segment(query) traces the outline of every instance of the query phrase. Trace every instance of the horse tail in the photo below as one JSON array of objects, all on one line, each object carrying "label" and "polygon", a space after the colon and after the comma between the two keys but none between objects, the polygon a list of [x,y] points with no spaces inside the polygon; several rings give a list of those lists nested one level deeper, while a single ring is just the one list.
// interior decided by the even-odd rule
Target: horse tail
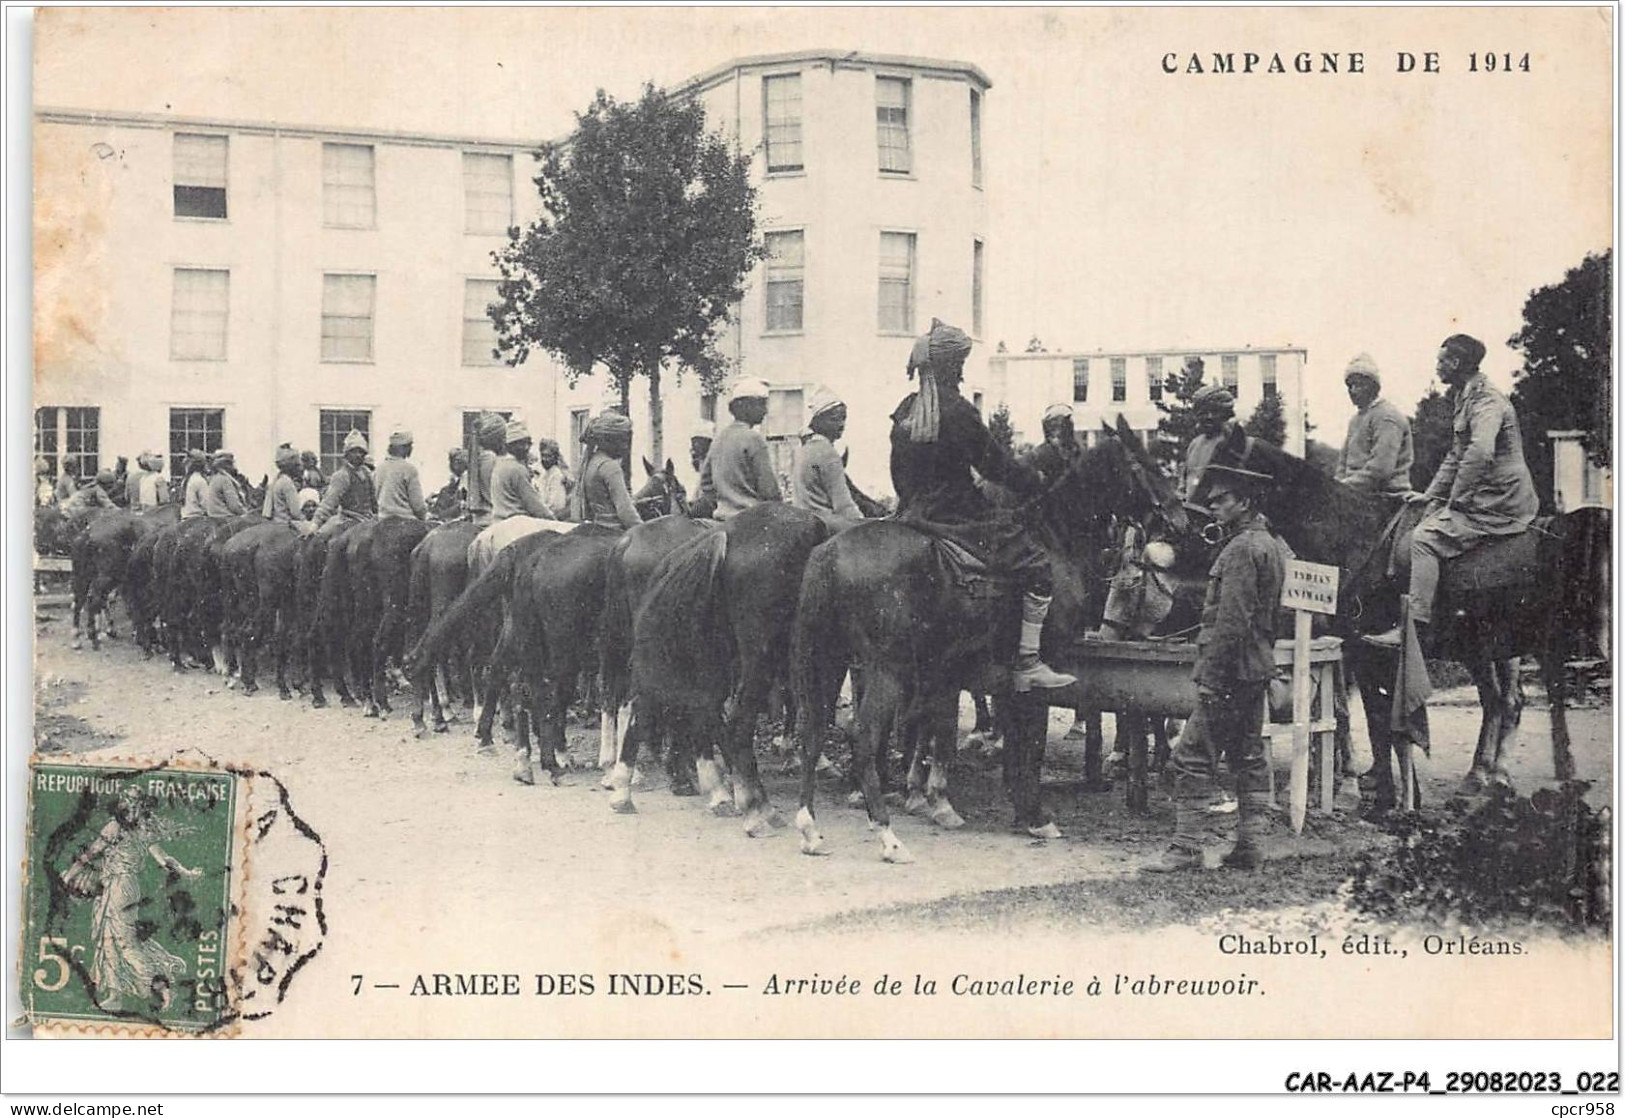
[{"label": "horse tail", "polygon": [[661,560],[634,618],[633,664],[640,688],[646,684],[691,701],[704,701],[726,692],[731,681],[732,648],[725,610],[718,588],[719,575],[727,553],[727,534],[716,530],[697,537],[680,546]]},{"label": "horse tail", "polygon": [[605,603],[600,627],[599,660],[602,709],[611,710],[623,703],[630,692],[630,671],[633,617],[624,562],[624,548],[617,548],[611,553],[605,584]]},{"label": "horse tail", "polygon": [[414,642],[427,630],[432,608],[432,590],[430,572],[430,554],[432,547],[429,537],[425,536],[412,550],[409,559],[407,610],[407,639]]},{"label": "horse tail", "polygon": [[[827,731],[833,719],[834,702],[847,666],[835,577],[836,544],[833,540],[814,549],[804,569],[793,629],[791,653],[791,689],[797,713],[796,736],[800,746],[804,775],[813,773]],[[803,784],[803,807],[811,810],[812,784],[809,776]]]},{"label": "horse tail", "polygon": [[509,597],[518,563],[517,556],[524,549],[511,546],[503,550],[478,578],[466,588],[442,615],[427,626],[423,635],[407,657],[415,664],[438,655],[447,642],[460,638],[465,629],[479,620],[497,603]]}]

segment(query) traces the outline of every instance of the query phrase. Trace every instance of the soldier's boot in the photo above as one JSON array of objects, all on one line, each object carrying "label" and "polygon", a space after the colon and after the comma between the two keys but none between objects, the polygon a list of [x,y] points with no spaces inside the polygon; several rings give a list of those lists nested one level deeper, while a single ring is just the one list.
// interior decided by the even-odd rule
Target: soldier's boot
[{"label": "soldier's boot", "polygon": [[1019,693],[1067,687],[1076,682],[1076,677],[1055,671],[1042,662],[1039,656],[1041,633],[1052,599],[1028,592],[1024,598],[1020,640],[1012,677],[1014,690]]},{"label": "soldier's boot", "polygon": [[1243,790],[1238,793],[1237,826],[1237,836],[1235,845],[1222,859],[1223,865],[1229,868],[1251,871],[1259,868],[1264,862],[1261,840],[1266,821],[1265,810],[1266,796],[1255,791]]},{"label": "soldier's boot", "polygon": [[1203,817],[1204,790],[1191,776],[1181,775],[1175,780],[1175,833],[1170,843],[1157,860],[1143,865],[1140,872],[1153,873],[1168,873],[1204,869],[1204,833],[1206,822]]}]

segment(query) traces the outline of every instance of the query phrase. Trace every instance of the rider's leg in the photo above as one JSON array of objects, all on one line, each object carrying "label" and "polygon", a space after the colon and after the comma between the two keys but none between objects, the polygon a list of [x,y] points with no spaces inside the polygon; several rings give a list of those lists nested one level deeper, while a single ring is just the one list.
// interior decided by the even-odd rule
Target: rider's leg
[{"label": "rider's leg", "polygon": [[1052,599],[1053,578],[1047,557],[1023,532],[1010,541],[1006,556],[1008,569],[1021,581],[1024,591],[1020,637],[1013,674],[1013,685],[1016,692],[1066,687],[1076,682],[1075,677],[1054,671],[1041,661],[1039,653],[1042,630]]}]

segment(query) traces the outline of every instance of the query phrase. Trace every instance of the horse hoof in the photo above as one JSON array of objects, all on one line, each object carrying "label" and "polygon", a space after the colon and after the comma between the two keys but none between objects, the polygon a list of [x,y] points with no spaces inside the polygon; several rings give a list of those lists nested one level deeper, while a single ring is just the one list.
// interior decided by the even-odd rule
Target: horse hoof
[{"label": "horse hoof", "polygon": [[669,788],[671,794],[676,797],[698,797],[700,793],[699,789],[691,782],[673,782]]},{"label": "horse hoof", "polygon": [[446,734],[450,732],[450,727],[447,723],[442,721],[435,724],[432,731],[437,734]]},{"label": "horse hoof", "polygon": [[285,689],[279,691],[279,699],[284,702],[292,700],[293,696],[291,692]]},{"label": "horse hoof", "polygon": [[927,802],[926,798],[922,792],[915,791],[910,793],[904,805],[904,810],[910,814],[919,814],[926,809]]},{"label": "horse hoof", "polygon": [[522,785],[531,786],[535,784],[534,774],[529,763],[527,762],[516,765],[511,775],[514,781]]},{"label": "horse hoof", "polygon": [[322,709],[328,706],[328,701],[323,697],[318,695],[311,698],[311,706],[315,709]]},{"label": "horse hoof", "polygon": [[615,813],[624,815],[637,814],[638,810],[629,793],[624,790],[618,792],[611,798],[610,803],[611,810]]},{"label": "horse hoof", "polygon": [[713,799],[709,806],[709,810],[714,817],[721,818],[730,818],[738,816],[738,812],[731,800],[727,798],[724,792],[720,798]]},{"label": "horse hoof", "polygon": [[1063,834],[1059,827],[1052,821],[1041,826],[1027,827],[1027,833],[1033,837],[1043,840],[1051,840],[1063,838]]},{"label": "horse hoof", "polygon": [[413,737],[418,740],[426,740],[430,736],[427,727],[419,723],[415,728],[413,732]]},{"label": "horse hoof", "polygon": [[81,651],[83,646],[82,639],[76,638],[70,642],[70,648],[75,651]]},{"label": "horse hoof", "polygon": [[1483,792],[1488,782],[1484,773],[1477,769],[1472,769],[1464,776],[1458,786],[1458,791],[1463,794],[1471,795]]},{"label": "horse hoof", "polygon": [[965,825],[965,821],[950,804],[945,801],[930,813],[932,821],[937,825],[945,829],[959,829]]},{"label": "horse hoof", "polygon": [[356,708],[361,705],[354,699],[348,696],[343,696],[340,700],[341,706],[347,708]]},{"label": "horse hoof", "polygon": [[744,834],[750,838],[758,838],[772,833],[785,825],[782,819],[777,812],[767,812],[757,811],[747,817],[744,827]]},{"label": "horse hoof", "polygon": [[379,711],[375,706],[369,705],[364,712],[364,717],[375,719],[382,718]]},{"label": "horse hoof", "polygon": [[911,864],[915,862],[915,858],[888,827],[883,830],[881,835],[882,851],[881,855],[882,861],[891,864]]},{"label": "horse hoof", "polygon": [[478,755],[485,756],[494,756],[497,751],[493,742],[489,740],[476,739],[475,750]]}]

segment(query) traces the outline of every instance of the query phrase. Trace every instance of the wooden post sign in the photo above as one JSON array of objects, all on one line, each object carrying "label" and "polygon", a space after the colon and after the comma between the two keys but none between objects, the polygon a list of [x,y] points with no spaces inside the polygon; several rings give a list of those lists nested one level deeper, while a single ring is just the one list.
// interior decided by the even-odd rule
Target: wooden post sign
[{"label": "wooden post sign", "polygon": [[1291,823],[1295,833],[1301,833],[1305,821],[1310,739],[1311,734],[1310,661],[1313,613],[1336,614],[1339,573],[1338,567],[1289,559],[1283,584],[1281,605],[1294,610],[1294,630],[1292,696],[1293,733],[1289,797]]}]

